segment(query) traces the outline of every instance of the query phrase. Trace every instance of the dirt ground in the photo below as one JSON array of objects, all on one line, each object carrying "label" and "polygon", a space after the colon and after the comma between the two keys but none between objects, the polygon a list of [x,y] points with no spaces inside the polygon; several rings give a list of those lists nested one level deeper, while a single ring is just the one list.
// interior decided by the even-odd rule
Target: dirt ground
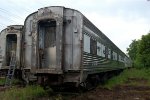
[{"label": "dirt ground", "polygon": [[[126,85],[121,85],[117,86],[112,89],[111,90],[99,87],[98,87],[94,90],[88,92],[72,98],[72,100],[150,100],[150,86],[147,85],[147,81],[143,79],[129,79],[129,80]],[[139,84],[134,85],[128,84],[131,82],[136,82]]]},{"label": "dirt ground", "polygon": [[3,91],[7,90],[6,89],[4,86],[0,86],[0,92]]},{"label": "dirt ground", "polygon": [[[46,97],[38,99],[39,100],[150,100],[150,84],[149,86],[147,80],[143,79],[139,79],[131,78],[132,79],[128,79],[128,80],[124,85],[120,85],[116,86],[110,90],[111,89],[108,89],[101,87],[100,86],[93,90],[85,92],[86,93],[82,93],[77,95],[71,95],[67,96],[62,94],[61,95]],[[130,83],[132,83],[137,83],[134,85]]]},{"label": "dirt ground", "polygon": [[72,100],[150,100],[150,87],[142,86],[118,86],[116,87],[111,90],[106,89],[102,88],[96,88],[96,89],[86,93],[84,93],[78,96],[72,98]]}]

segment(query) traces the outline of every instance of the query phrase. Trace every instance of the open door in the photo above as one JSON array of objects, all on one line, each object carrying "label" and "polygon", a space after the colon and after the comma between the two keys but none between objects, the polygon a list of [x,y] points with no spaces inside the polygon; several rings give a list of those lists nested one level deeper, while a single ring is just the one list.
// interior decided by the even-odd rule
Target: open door
[{"label": "open door", "polygon": [[17,35],[15,34],[8,34],[6,37],[6,66],[9,66],[11,58],[11,55],[13,51],[16,55],[17,41]]},{"label": "open door", "polygon": [[48,68],[55,69],[56,65],[56,21],[54,20],[43,20],[45,21],[40,21],[39,24],[39,60],[40,68]]}]

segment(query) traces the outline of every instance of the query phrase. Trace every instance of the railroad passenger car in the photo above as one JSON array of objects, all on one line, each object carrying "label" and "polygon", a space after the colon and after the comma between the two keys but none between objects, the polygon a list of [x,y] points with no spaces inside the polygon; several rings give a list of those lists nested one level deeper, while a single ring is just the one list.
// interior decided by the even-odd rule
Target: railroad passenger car
[{"label": "railroad passenger car", "polygon": [[23,26],[21,25],[11,25],[9,26],[5,29],[1,31],[0,36],[0,70],[8,70],[9,68],[10,61],[12,52],[14,52],[16,56],[16,69],[20,69],[21,59],[21,44],[22,38]]},{"label": "railroad passenger car", "polygon": [[76,86],[82,85],[84,87],[89,76],[99,78],[100,73],[116,70],[124,69],[125,68],[130,67],[130,60],[111,40],[104,34],[80,12],[76,10],[59,6],[51,6],[49,7],[42,8],[35,12],[29,15],[25,20],[24,26],[23,43],[24,41],[23,61],[24,69],[28,70],[28,77],[31,74],[35,74],[38,78],[39,83],[46,83],[50,85],[56,85],[66,83],[70,83]]}]

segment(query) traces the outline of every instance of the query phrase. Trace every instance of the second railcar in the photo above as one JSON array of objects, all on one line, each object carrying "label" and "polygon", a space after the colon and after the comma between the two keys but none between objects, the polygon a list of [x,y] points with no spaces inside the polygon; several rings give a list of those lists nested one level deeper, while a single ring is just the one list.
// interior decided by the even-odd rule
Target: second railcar
[{"label": "second railcar", "polygon": [[16,61],[16,69],[20,69],[21,63],[21,43],[22,39],[23,27],[22,25],[11,25],[9,26],[3,30],[1,31],[0,38],[0,70],[8,70],[9,68],[10,61],[11,59],[11,55],[13,51],[15,53]]}]

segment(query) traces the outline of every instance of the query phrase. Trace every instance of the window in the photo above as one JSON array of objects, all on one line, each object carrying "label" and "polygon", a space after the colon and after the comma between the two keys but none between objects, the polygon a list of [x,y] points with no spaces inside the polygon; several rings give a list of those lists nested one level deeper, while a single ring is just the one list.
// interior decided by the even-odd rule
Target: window
[{"label": "window", "polygon": [[34,21],[30,20],[30,32],[32,32],[32,26],[33,22]]},{"label": "window", "polygon": [[102,57],[105,57],[106,55],[105,56],[106,52],[106,48],[102,43]]},{"label": "window", "polygon": [[91,38],[90,41],[90,53],[96,55],[97,55],[97,42]]},{"label": "window", "polygon": [[116,60],[117,62],[117,53],[115,52],[113,52],[113,60]]},{"label": "window", "polygon": [[97,42],[97,55],[102,56],[101,50],[102,51],[101,43]]},{"label": "window", "polygon": [[111,59],[111,49],[108,48],[108,58]]},{"label": "window", "polygon": [[84,34],[84,51],[88,53],[90,53],[90,37]]}]

